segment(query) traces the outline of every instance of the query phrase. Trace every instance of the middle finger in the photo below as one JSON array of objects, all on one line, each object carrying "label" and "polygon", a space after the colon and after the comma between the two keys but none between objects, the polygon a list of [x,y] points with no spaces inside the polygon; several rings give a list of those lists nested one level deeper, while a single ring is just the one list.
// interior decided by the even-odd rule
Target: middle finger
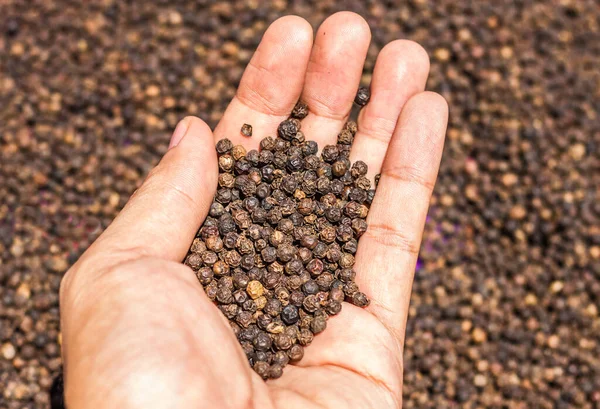
[{"label": "middle finger", "polygon": [[309,114],[302,122],[302,130],[307,139],[316,140],[322,148],[325,144],[334,144],[337,139],[337,135],[348,118],[351,110],[354,98],[358,88],[371,36],[369,27],[366,21],[357,14],[349,12],[339,12],[326,19],[319,28],[316,36],[306,74],[305,85],[301,99],[308,105]]}]

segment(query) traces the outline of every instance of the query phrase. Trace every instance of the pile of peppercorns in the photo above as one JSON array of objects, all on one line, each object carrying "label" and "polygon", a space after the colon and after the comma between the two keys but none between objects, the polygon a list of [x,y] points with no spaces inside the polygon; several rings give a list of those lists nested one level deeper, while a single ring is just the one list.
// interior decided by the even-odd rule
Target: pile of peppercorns
[{"label": "pile of peppercorns", "polygon": [[[278,138],[266,137],[260,143],[260,150],[247,150],[241,145],[234,146],[230,140],[222,139],[216,144],[219,168],[218,188],[208,216],[199,230],[185,261],[196,273],[208,296],[228,319],[254,370],[264,379],[281,377],[284,365],[303,358],[303,348],[311,343],[315,335],[325,330],[328,317],[339,313],[345,300],[362,307],[370,303],[355,283],[354,260],[359,238],[367,229],[366,216],[375,191],[366,175],[368,166],[360,160],[351,165],[348,155],[357,128],[355,122],[349,121],[338,136],[338,144],[325,146],[319,156],[317,142],[304,140],[300,121],[309,113],[306,105],[298,102],[290,118],[278,125]],[[368,100],[368,89],[360,88],[356,103],[363,106]]]}]

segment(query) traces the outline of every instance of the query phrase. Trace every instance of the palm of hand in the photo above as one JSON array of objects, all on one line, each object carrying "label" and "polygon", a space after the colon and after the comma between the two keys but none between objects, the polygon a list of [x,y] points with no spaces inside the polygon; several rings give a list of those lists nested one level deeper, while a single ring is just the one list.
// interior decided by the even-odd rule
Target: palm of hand
[{"label": "palm of hand", "polygon": [[199,224],[206,216],[216,183],[216,161],[212,141],[227,137],[254,149],[260,138],[246,139],[238,134],[242,123],[253,123],[254,135],[273,134],[278,123],[285,118],[299,97],[309,104],[310,113],[301,126],[308,139],[316,139],[321,146],[333,142],[345,122],[359,81],[369,40],[368,26],[358,15],[340,12],[323,23],[312,46],[312,32],[305,21],[295,17],[282,18],[270,27],[242,80],[238,93],[212,136],[207,126],[197,119],[187,119],[174,133],[171,149],[115,221],[66,275],[61,293],[67,404],[71,407],[127,407],[336,408],[392,408],[401,406],[402,374],[402,346],[413,272],[429,199],[439,164],[447,115],[445,102],[437,95],[423,92],[428,69],[427,56],[418,45],[405,41],[392,42],[380,53],[373,76],[372,100],[361,113],[351,160],[362,159],[370,166],[369,176],[382,172],[381,182],[369,216],[369,229],[361,239],[356,262],[357,282],[373,301],[365,310],[346,304],[340,314],[328,321],[328,329],[314,339],[299,364],[286,367],[282,378],[264,383],[251,369],[226,320],[204,294],[194,275],[180,263]]}]

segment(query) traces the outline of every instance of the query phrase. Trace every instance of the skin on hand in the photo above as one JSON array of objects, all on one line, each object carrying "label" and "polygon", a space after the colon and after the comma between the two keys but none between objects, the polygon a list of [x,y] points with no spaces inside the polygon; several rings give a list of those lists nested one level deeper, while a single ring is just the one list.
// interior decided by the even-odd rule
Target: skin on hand
[{"label": "skin on hand", "polygon": [[[447,121],[447,104],[439,95],[424,91],[429,65],[427,54],[418,44],[400,39],[390,43],[378,55],[372,78],[370,103],[361,111],[350,160],[363,159],[369,166],[369,176],[382,175],[368,218],[369,228],[359,243],[356,262],[357,283],[373,302],[364,310],[347,303],[340,314],[328,321],[328,330],[317,336],[299,363],[285,368],[283,377],[266,383],[253,372],[226,319],[205,295],[192,270],[181,263],[198,228],[206,216],[216,188],[218,171],[214,142],[226,136],[250,149],[257,148],[261,135],[274,134],[278,124],[287,117],[298,98],[308,103],[310,112],[301,127],[306,136],[322,145],[333,143],[349,115],[370,41],[369,26],[359,15],[343,11],[327,18],[313,38],[311,26],[300,17],[286,16],[271,24],[244,74],[237,93],[214,132],[198,118],[186,117],[176,128],[168,152],[109,227],[66,274],[61,287],[61,307],[66,403],[69,409],[94,408],[377,408],[401,408],[402,390],[402,351],[412,281],[429,202],[439,167]],[[244,123],[252,123],[254,138],[244,138],[238,131]]]}]

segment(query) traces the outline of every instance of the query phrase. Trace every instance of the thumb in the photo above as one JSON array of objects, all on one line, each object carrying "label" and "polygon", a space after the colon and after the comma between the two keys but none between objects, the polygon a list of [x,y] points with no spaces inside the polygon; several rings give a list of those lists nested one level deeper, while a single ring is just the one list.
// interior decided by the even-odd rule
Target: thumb
[{"label": "thumb", "polygon": [[169,149],[158,165],[152,170],[140,188],[135,192],[119,215],[88,251],[93,254],[106,254],[103,250],[111,252],[127,252],[179,261],[183,259],[199,226],[208,213],[217,184],[218,168],[212,132],[205,122],[195,117],[186,117],[177,126],[172,136]]}]

